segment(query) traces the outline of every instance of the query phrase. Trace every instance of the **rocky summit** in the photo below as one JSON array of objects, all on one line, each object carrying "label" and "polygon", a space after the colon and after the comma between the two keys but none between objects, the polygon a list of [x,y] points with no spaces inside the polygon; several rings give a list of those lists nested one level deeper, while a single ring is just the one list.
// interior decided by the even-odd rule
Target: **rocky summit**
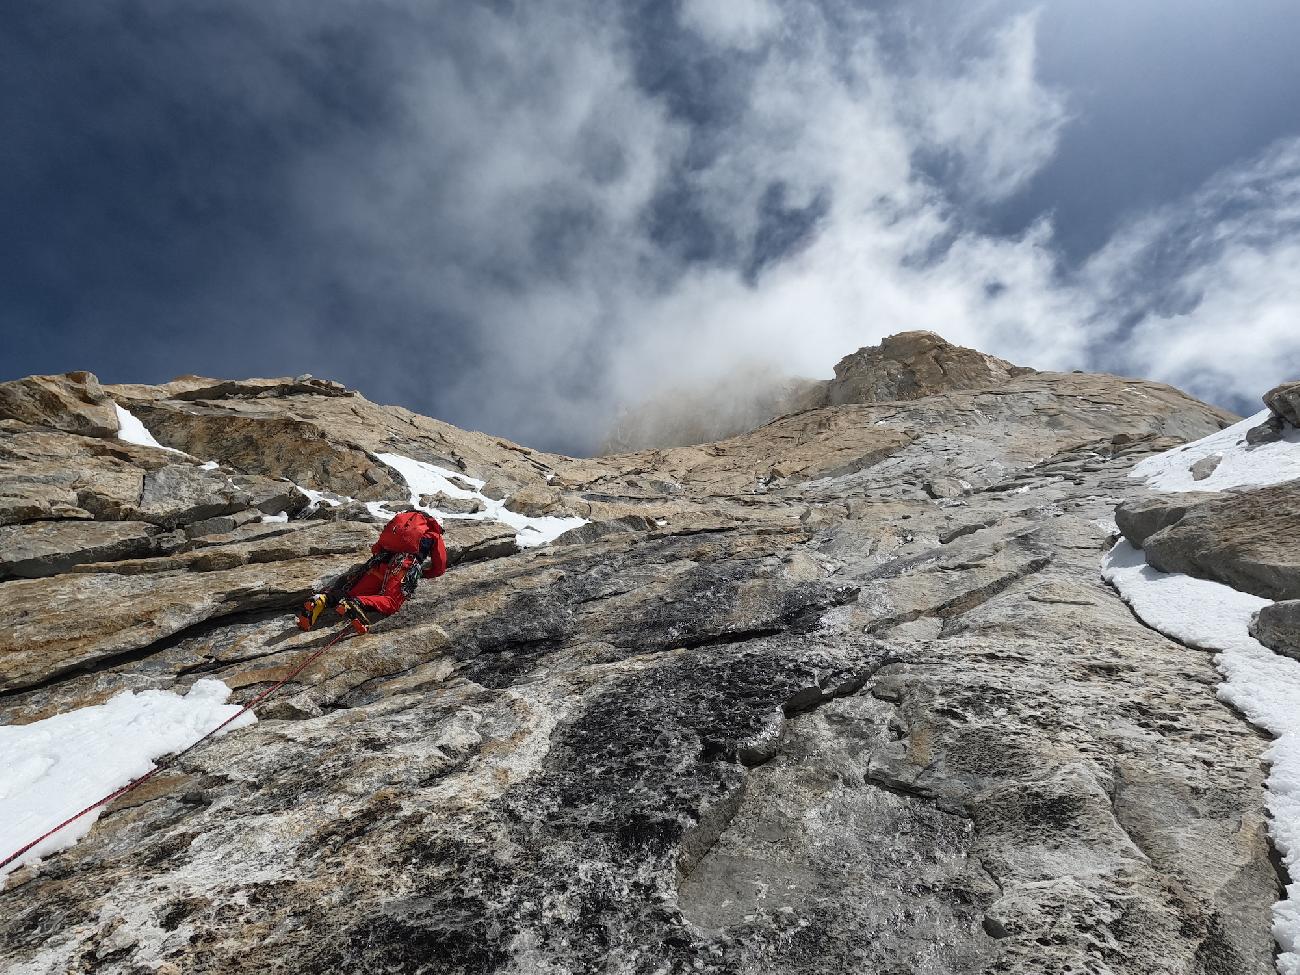
[{"label": "rocky summit", "polygon": [[[353,390],[310,377],[109,386],[85,372],[0,383],[0,732],[26,727],[136,691],[188,692],[200,680],[221,680],[243,704],[289,674],[336,631],[296,629],[295,604],[363,557],[388,514],[418,504],[443,513],[451,568],[367,634],[342,640],[258,708],[258,722],[206,742],[108,806],[82,840],[9,872],[0,895],[0,971],[20,973],[638,973],[1023,973],[1027,975],[1265,975],[1275,967],[1271,909],[1287,880],[1269,843],[1265,785],[1270,740],[1219,699],[1212,655],[1148,629],[1101,578],[1098,563],[1122,526],[1170,570],[1226,577],[1271,599],[1296,600],[1295,484],[1235,508],[1216,495],[1152,496],[1129,472],[1142,458],[1217,432],[1237,419],[1165,385],[1111,376],[1036,372],[915,332],[852,355],[795,410],[724,440],[581,459],[549,454],[369,401]],[[1257,627],[1281,646],[1297,631],[1282,602]]]}]

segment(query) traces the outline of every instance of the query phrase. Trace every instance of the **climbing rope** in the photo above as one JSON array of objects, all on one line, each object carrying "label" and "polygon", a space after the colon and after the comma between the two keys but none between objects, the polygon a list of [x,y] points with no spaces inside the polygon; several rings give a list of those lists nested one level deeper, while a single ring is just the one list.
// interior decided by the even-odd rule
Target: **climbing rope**
[{"label": "climbing rope", "polygon": [[9,865],[40,844],[85,815],[129,793],[159,773],[172,766],[185,755],[250,711],[285,685],[293,680],[315,661],[344,638],[353,635],[353,630],[344,628],[319,648],[311,653],[286,676],[258,694],[238,711],[182,750],[173,754],[146,773],[74,814],[24,846],[0,862],[0,870]]}]

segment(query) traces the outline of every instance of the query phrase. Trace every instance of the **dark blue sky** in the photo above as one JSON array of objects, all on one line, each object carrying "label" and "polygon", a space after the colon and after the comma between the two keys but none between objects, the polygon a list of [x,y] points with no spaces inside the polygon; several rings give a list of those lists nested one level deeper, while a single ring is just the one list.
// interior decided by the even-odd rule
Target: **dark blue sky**
[{"label": "dark blue sky", "polygon": [[[589,450],[619,403],[753,356],[824,375],[837,357],[900,328],[927,327],[1040,366],[1117,368],[1191,384],[1199,394],[1240,406],[1288,368],[1300,374],[1300,343],[1277,342],[1275,319],[1294,306],[1295,217],[1275,217],[1295,185],[1290,137],[1300,134],[1300,5],[1279,0],[1132,2],[1105,0],[972,4],[957,18],[950,5],[756,0],[443,4],[328,0],[69,0],[8,10],[0,40],[0,343],[0,378],[89,368],[106,381],[160,382],[187,372],[227,377],[311,373],[359,386],[369,397],[549,448]],[[1250,358],[1203,362],[1217,307],[1232,315],[1222,327],[1260,339]]]}]

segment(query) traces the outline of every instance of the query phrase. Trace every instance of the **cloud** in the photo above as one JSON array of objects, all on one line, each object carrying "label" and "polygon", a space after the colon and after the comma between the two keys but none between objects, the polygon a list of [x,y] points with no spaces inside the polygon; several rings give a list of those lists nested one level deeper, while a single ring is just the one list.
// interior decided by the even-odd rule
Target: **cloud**
[{"label": "cloud", "polygon": [[[1063,266],[1049,214],[1011,237],[985,230],[988,208],[1023,190],[1056,154],[1072,115],[1067,94],[1043,83],[1036,60],[1039,18],[1019,0],[961,4],[835,0],[648,0],[452,5],[401,0],[280,4],[235,0],[211,9],[197,1],[161,13],[120,0],[49,8],[58,28],[18,34],[63,38],[58,71],[79,76],[59,104],[58,127],[28,127],[44,141],[17,172],[25,180],[62,160],[86,160],[78,179],[102,178],[103,222],[68,222],[35,253],[64,256],[83,334],[155,336],[147,346],[176,373],[216,367],[182,358],[200,347],[226,371],[337,374],[373,396],[539,446],[581,451],[596,447],[622,406],[673,388],[715,385],[741,363],[748,374],[828,376],[838,358],[889,333],[919,327],[1041,369],[1103,367],[1164,378],[1211,397],[1252,397],[1295,361],[1297,158],[1293,143],[1225,172],[1188,199],[1134,220],[1082,268]],[[150,249],[104,235],[124,199]],[[68,258],[84,240],[95,241],[82,276]],[[90,82],[117,76],[128,99]]]},{"label": "cloud", "polygon": [[1229,403],[1252,412],[1258,408],[1260,394],[1278,382],[1300,376],[1300,139],[1283,139],[1256,158],[1226,169],[1189,197],[1135,219],[1090,260],[1083,275],[1100,306],[1096,319],[1097,333],[1109,348],[1109,357],[1133,373],[1164,380],[1215,402]]},{"label": "cloud", "polygon": [[780,23],[780,13],[772,0],[683,0],[680,16],[683,24],[714,43],[748,50],[757,47]]},{"label": "cloud", "polygon": [[[620,406],[673,386],[716,379],[739,361],[824,376],[841,355],[893,331],[921,326],[1038,364],[1065,364],[1080,345],[1059,329],[1046,342],[1022,320],[1057,302],[1045,226],[1014,240],[986,239],[965,229],[950,196],[916,164],[919,155],[940,153],[974,196],[993,199],[1009,192],[1049,154],[1065,118],[1059,97],[1033,82],[1033,16],[945,36],[914,37],[915,49],[881,48],[883,13],[807,1],[782,4],[685,5],[676,20],[661,13],[615,17],[581,3],[483,10],[450,50],[416,41],[399,55],[400,124],[362,142],[343,141],[304,156],[293,182],[298,215],[313,240],[332,242],[321,259],[346,289],[368,295],[388,287],[413,308],[425,303],[472,332],[476,355],[461,375],[439,377],[448,397],[481,425],[527,441],[588,449],[599,441]],[[661,78],[642,56],[649,42],[655,52],[672,51],[674,74]]]}]

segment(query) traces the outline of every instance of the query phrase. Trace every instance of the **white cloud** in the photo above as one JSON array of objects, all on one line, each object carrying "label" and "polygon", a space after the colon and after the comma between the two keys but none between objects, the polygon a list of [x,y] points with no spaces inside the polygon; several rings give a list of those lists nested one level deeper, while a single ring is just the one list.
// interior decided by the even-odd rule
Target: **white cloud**
[{"label": "white cloud", "polygon": [[1036,75],[1036,14],[1021,14],[993,34],[989,53],[962,65],[960,71],[950,75],[942,71],[941,56],[933,56],[926,72],[915,78],[917,123],[929,147],[956,154],[964,161],[964,181],[974,194],[991,200],[1006,197],[1019,188],[1055,153],[1060,130],[1068,118],[1062,94],[1044,87]]},{"label": "white cloud", "polygon": [[779,26],[781,18],[779,10],[771,0],[684,0],[680,15],[684,24],[716,44],[750,50],[757,46]]},{"label": "white cloud", "polygon": [[[1021,363],[1044,368],[1087,368],[1106,349],[1106,365],[1186,384],[1203,395],[1252,394],[1295,352],[1296,247],[1284,245],[1286,220],[1263,211],[1300,211],[1300,192],[1274,188],[1294,176],[1294,152],[1223,177],[1187,204],[1139,220],[1071,280],[1063,275],[1046,218],[1016,239],[971,230],[967,206],[1013,193],[1051,158],[1068,117],[1064,97],[1037,78],[1033,15],[973,16],[936,32],[916,31],[904,12],[850,12],[813,1],[685,4],[681,21],[721,52],[669,84],[637,54],[645,40],[613,12],[576,1],[500,13],[476,7],[461,39],[442,42],[414,33],[390,59],[399,67],[397,120],[375,140],[334,144],[304,159],[295,184],[301,211],[321,245],[320,265],[358,292],[437,313],[475,340],[480,360],[440,371],[432,349],[434,379],[484,428],[536,443],[596,444],[619,406],[682,384],[713,381],[741,362],[823,377],[844,354],[894,331],[923,327]],[[649,216],[668,187],[684,191],[690,207],[669,217],[698,221],[689,239],[717,238],[715,251],[690,261],[652,232]],[[766,261],[763,205],[775,186],[785,207],[816,214],[798,244]],[[1190,231],[1178,268],[1153,275],[1141,268]],[[951,172],[941,186],[918,160],[941,159]],[[1161,302],[1148,294],[1151,278],[1177,279]],[[1229,350],[1219,336],[1226,323],[1237,330]],[[1118,323],[1137,315],[1131,339]],[[375,381],[390,381],[391,369],[380,364]]]},{"label": "white cloud", "polygon": [[[1087,284],[1102,305],[1097,331],[1107,334],[1131,372],[1166,381],[1203,397],[1221,402],[1237,399],[1246,408],[1276,382],[1300,377],[1300,138],[1277,142],[1258,158],[1226,169],[1190,197],[1134,220],[1088,263]],[[1130,333],[1102,325],[1127,313],[1137,316]]]}]

